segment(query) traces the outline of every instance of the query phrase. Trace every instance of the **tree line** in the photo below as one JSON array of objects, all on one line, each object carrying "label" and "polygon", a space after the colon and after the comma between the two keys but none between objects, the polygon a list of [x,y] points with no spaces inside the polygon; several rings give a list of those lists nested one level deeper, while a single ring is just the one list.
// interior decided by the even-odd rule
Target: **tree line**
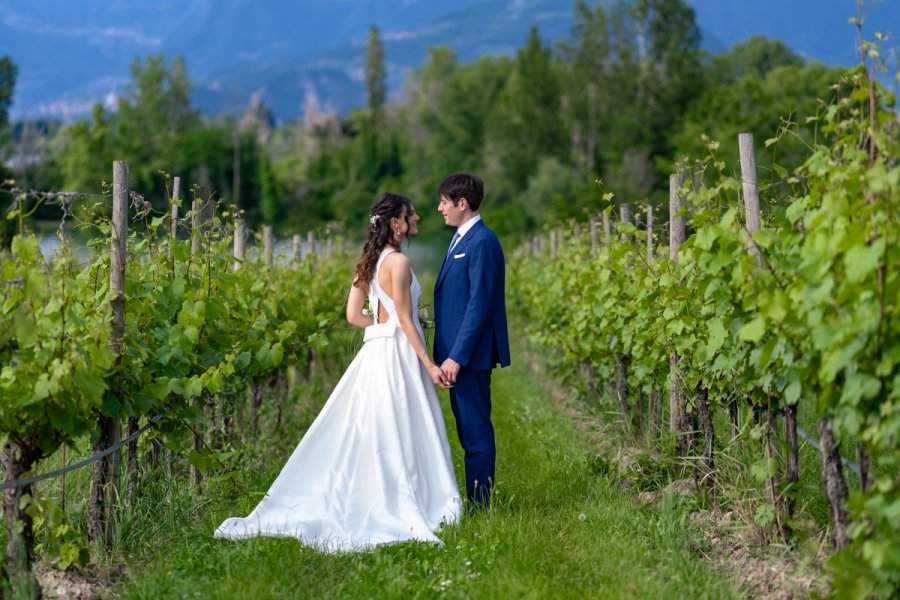
[{"label": "tree line", "polygon": [[[571,36],[551,46],[534,26],[514,56],[489,55],[464,64],[449,47],[434,47],[406,82],[396,103],[387,101],[385,51],[378,28],[372,26],[364,59],[367,104],[339,116],[310,96],[302,119],[279,124],[263,101],[255,97],[242,115],[203,116],[191,102],[191,85],[185,59],[151,55],[133,62],[131,80],[111,111],[98,103],[87,118],[54,129],[33,121],[17,124],[14,141],[5,118],[15,80],[15,67],[7,57],[0,70],[0,123],[7,132],[4,156],[34,154],[38,160],[20,162],[4,179],[14,178],[19,188],[99,191],[111,160],[126,160],[133,164],[132,187],[162,204],[166,173],[180,173],[197,182],[196,195],[221,198],[245,211],[250,224],[268,223],[285,230],[316,229],[361,223],[374,194],[387,188],[405,192],[424,206],[432,202],[436,185],[449,171],[470,170],[481,173],[490,184],[485,214],[503,235],[528,234],[560,219],[585,218],[603,206],[603,192],[664,205],[668,174],[682,157],[704,152],[709,138],[732,144],[738,131],[751,130],[764,139],[775,135],[781,118],[798,122],[797,138],[779,146],[777,163],[788,170],[801,162],[804,143],[815,135],[803,118],[812,114],[836,77],[835,70],[803,59],[781,42],[754,37],[716,55],[703,50],[693,9],[682,0],[625,0],[597,3],[575,2]],[[760,170],[772,173],[773,156],[760,156]],[[436,219],[423,222],[426,235],[442,225]]]}]

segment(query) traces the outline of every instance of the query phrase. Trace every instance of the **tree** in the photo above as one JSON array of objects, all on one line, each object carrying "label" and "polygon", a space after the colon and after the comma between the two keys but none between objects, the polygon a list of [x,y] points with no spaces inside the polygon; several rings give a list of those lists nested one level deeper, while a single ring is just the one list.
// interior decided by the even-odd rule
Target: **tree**
[{"label": "tree", "polygon": [[713,58],[709,67],[707,80],[713,85],[734,82],[749,76],[763,78],[776,67],[785,66],[802,67],[805,62],[802,57],[794,52],[780,40],[771,40],[761,36],[753,36],[745,41],[734,45],[725,52]]},{"label": "tree", "polygon": [[638,199],[664,187],[664,182],[656,167],[658,158],[670,156],[669,135],[677,127],[684,110],[697,93],[701,71],[699,43],[700,38],[693,11],[683,0],[620,0],[599,5],[592,10],[586,3],[577,3],[572,41],[561,49],[566,62],[567,117],[571,123],[571,147],[575,164],[589,172],[600,173],[607,187],[627,198]]},{"label": "tree", "polygon": [[612,111],[614,97],[603,85],[608,76],[609,65],[612,59],[609,33],[606,12],[603,5],[599,4],[593,9],[582,0],[576,3],[571,42],[563,42],[561,49],[567,65],[563,87],[567,100],[567,111],[571,126],[571,150],[573,158],[580,168],[589,173],[595,173],[598,166],[598,146],[601,135],[599,124],[606,120]]},{"label": "tree", "polygon": [[384,62],[384,46],[377,26],[372,25],[370,29],[365,67],[365,77],[367,92],[367,104],[374,121],[378,121],[386,100],[386,72]]},{"label": "tree", "polygon": [[[484,160],[486,132],[488,119],[505,85],[512,67],[512,59],[504,56],[485,56],[470,64],[459,64],[454,53],[446,46],[430,49],[427,59],[415,72],[406,92],[408,100],[403,112],[404,138],[407,142],[403,158],[406,189],[429,202],[435,199],[436,186],[452,171],[480,171]],[[433,227],[435,232],[444,225],[436,221],[423,220],[420,226],[424,233]]]},{"label": "tree", "polygon": [[91,111],[91,119],[78,121],[63,129],[57,155],[63,175],[64,187],[72,191],[97,192],[101,181],[109,181],[112,161],[116,159],[112,136],[113,116],[100,104],[95,104]]},{"label": "tree", "polygon": [[0,129],[5,128],[8,123],[9,109],[12,103],[13,94],[17,77],[17,68],[9,56],[3,56],[0,60]]},{"label": "tree", "polygon": [[486,174],[499,183],[496,197],[501,203],[508,202],[528,185],[528,180],[542,157],[549,156],[566,161],[566,141],[568,137],[560,115],[561,101],[561,89],[559,75],[550,51],[542,42],[537,28],[532,27],[525,44],[518,52],[510,75],[495,107],[488,117],[484,167]]},{"label": "tree", "polygon": [[789,172],[800,165],[808,154],[806,143],[812,143],[815,123],[806,123],[806,118],[816,116],[821,98],[830,97],[832,84],[840,79],[840,69],[829,68],[817,63],[807,65],[781,42],[757,37],[736,45],[710,61],[704,79],[707,83],[700,94],[685,111],[681,124],[671,137],[676,156],[700,157],[707,153],[709,143],[714,140],[722,157],[737,156],[737,135],[743,132],[751,132],[761,141],[779,136],[782,120],[790,119],[798,136],[785,136],[780,143],[763,152],[757,152],[758,168],[762,178],[782,179],[783,175],[776,172],[775,164]]},{"label": "tree", "polygon": [[[9,109],[11,105],[17,76],[17,68],[8,55],[0,58],[0,184],[10,178],[11,174],[7,172],[3,164],[5,155],[4,148],[6,144]],[[9,250],[15,228],[13,221],[6,219],[6,213],[13,199],[6,194],[0,194],[0,251]]]},{"label": "tree", "polygon": [[199,125],[199,115],[190,105],[190,87],[183,58],[177,56],[169,66],[162,55],[150,55],[144,61],[136,60],[131,65],[132,80],[118,101],[115,134],[113,142],[119,159],[131,161],[130,177],[134,186],[145,193],[156,192],[155,196],[164,197],[160,172],[174,173],[185,166],[177,152],[179,136],[187,130]]},{"label": "tree", "polygon": [[280,215],[279,196],[277,186],[271,165],[271,161],[268,157],[265,152],[261,152],[259,165],[260,197],[260,207],[264,223],[271,225],[275,223]]}]

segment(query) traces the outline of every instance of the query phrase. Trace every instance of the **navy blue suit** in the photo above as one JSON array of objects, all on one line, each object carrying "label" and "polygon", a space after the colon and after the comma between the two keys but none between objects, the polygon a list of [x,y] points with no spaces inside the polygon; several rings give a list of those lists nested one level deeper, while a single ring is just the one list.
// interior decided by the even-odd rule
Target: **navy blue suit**
[{"label": "navy blue suit", "polygon": [[437,278],[434,293],[435,322],[434,359],[439,366],[448,357],[459,363],[461,368],[450,395],[458,435],[465,454],[466,488],[469,502],[487,505],[490,500],[490,491],[493,484],[496,453],[493,428],[490,418],[491,407],[490,382],[492,369],[498,365],[504,367],[510,365],[510,356],[505,305],[505,258],[497,236],[480,220],[461,239],[445,259]]}]

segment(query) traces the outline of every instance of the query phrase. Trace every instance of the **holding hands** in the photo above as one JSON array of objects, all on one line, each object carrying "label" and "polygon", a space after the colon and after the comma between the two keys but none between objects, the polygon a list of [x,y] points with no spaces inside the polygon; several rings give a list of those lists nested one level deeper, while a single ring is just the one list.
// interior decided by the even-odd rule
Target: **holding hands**
[{"label": "holding hands", "polygon": [[452,388],[455,383],[461,367],[461,365],[448,357],[439,368],[435,363],[429,361],[428,370],[434,384],[444,389]]},{"label": "holding hands", "polygon": [[438,367],[435,363],[431,362],[427,368],[432,379],[435,385],[444,389],[449,389],[452,385],[452,381],[446,376],[441,367]]},{"label": "holding hands", "polygon": [[450,385],[451,386],[455,383],[461,367],[459,363],[450,358],[447,358],[440,367],[443,376]]}]

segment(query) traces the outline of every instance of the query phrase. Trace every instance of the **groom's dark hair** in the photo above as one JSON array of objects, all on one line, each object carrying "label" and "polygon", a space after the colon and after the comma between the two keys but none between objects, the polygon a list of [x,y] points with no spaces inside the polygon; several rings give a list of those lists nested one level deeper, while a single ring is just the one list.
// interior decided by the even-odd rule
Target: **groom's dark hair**
[{"label": "groom's dark hair", "polygon": [[484,185],[482,180],[478,177],[472,174],[466,173],[457,173],[447,177],[438,187],[438,200],[442,197],[447,197],[456,206],[461,198],[465,198],[470,208],[474,211],[478,211],[484,194]]}]

